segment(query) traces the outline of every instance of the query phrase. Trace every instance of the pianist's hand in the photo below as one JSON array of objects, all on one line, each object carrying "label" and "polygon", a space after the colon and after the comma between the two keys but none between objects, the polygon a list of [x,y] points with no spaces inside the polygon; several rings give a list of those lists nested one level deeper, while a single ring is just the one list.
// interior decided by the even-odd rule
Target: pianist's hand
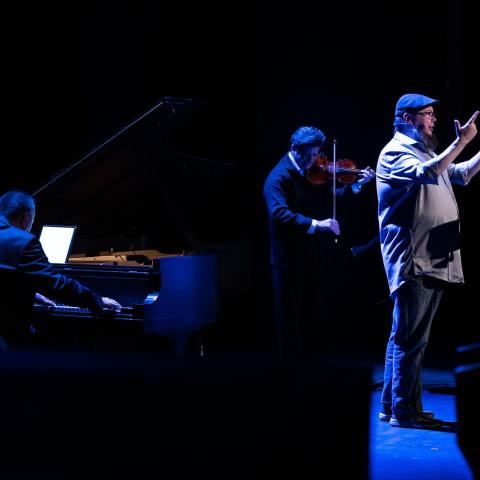
[{"label": "pianist's hand", "polygon": [[56,304],[54,301],[38,293],[36,293],[35,296],[35,302],[38,304],[49,306],[55,306]]},{"label": "pianist's hand", "polygon": [[111,310],[113,310],[116,312],[120,312],[122,307],[118,302],[110,298],[106,297],[102,297],[103,305],[104,303],[104,308]]}]

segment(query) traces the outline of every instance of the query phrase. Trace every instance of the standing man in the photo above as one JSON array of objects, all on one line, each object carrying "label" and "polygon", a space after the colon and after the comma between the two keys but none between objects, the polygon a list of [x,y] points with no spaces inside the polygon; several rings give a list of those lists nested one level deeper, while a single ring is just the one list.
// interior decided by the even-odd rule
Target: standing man
[{"label": "standing man", "polygon": [[[273,277],[274,305],[274,316],[278,354],[284,358],[312,357],[321,352],[328,346],[336,350],[341,342],[345,343],[346,328],[342,325],[342,316],[346,314],[344,308],[347,303],[343,297],[341,306],[335,302],[344,291],[346,266],[350,252],[339,236],[343,226],[333,215],[333,187],[331,180],[319,185],[309,182],[307,172],[315,163],[326,141],[324,133],[316,127],[304,126],[296,130],[291,137],[289,150],[272,170],[266,179],[263,192],[268,214],[270,241],[270,259]],[[336,189],[336,194],[344,202],[347,197],[361,191],[362,185],[374,178],[374,171],[369,168],[361,171],[357,181]]]},{"label": "standing man", "polygon": [[478,110],[462,127],[458,120],[454,121],[456,140],[439,155],[433,153],[438,143],[434,133],[437,118],[434,110],[438,100],[419,94],[404,94],[397,102],[395,111],[394,136],[380,153],[376,170],[381,250],[391,296],[394,302],[392,329],[387,345],[380,420],[389,421],[392,426],[416,428],[437,428],[442,424],[432,413],[423,411],[421,375],[423,357],[428,341],[431,324],[446,285],[464,283],[460,254],[459,225],[459,213],[451,183],[466,185],[480,169],[480,151],[471,160],[456,164],[452,163],[477,133],[475,122]]}]

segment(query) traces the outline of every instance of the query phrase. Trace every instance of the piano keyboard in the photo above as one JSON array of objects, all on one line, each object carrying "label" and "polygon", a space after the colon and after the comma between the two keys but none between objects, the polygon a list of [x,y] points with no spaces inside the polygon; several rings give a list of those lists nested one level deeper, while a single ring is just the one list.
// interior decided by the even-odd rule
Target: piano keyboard
[{"label": "piano keyboard", "polygon": [[[45,310],[55,312],[73,312],[86,313],[90,313],[90,309],[83,307],[72,306],[63,304],[57,304],[53,306],[35,303],[33,308],[36,310]],[[133,313],[133,308],[131,307],[122,307],[121,313]],[[102,309],[107,312],[111,310],[107,308]]]},{"label": "piano keyboard", "polygon": [[89,313],[90,311],[89,309],[85,308],[67,305],[61,304],[57,304],[53,306],[35,303],[34,308],[36,310],[44,310],[54,312],[76,312]]},{"label": "piano keyboard", "polygon": [[[58,316],[63,314],[69,316],[92,317],[92,312],[87,308],[61,304],[57,304],[53,306],[35,303],[34,306],[34,311],[41,313],[42,311],[46,314]],[[139,318],[135,318],[135,312],[133,307],[122,307],[120,313],[104,307],[102,316],[110,317],[121,320],[136,320]]]}]

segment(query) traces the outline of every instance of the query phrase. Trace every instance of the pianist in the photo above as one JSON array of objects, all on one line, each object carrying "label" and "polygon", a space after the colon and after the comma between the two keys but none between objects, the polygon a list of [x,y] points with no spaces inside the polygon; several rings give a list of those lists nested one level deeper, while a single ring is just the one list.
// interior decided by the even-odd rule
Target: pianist
[{"label": "pianist", "polygon": [[50,297],[65,304],[88,308],[95,315],[99,315],[105,310],[121,311],[121,305],[113,299],[100,296],[77,281],[55,271],[48,260],[37,237],[30,233],[35,215],[35,202],[32,196],[21,191],[12,190],[0,196],[0,276],[1,282],[0,297],[2,312],[0,316],[0,351],[21,348],[28,348],[33,346],[34,337],[31,322],[32,311],[36,293]]}]

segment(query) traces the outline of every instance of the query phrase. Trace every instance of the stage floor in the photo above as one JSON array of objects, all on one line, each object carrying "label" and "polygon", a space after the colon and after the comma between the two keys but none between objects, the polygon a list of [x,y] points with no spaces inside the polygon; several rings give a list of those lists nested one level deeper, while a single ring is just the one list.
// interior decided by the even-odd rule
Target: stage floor
[{"label": "stage floor", "polygon": [[[373,382],[376,388],[372,391],[370,413],[370,459],[369,464],[370,480],[405,480],[405,478],[415,478],[415,480],[472,480],[472,473],[457,444],[457,436],[455,431],[443,431],[421,430],[391,427],[389,423],[379,421],[378,416],[380,405],[381,386],[383,365],[376,365],[373,370]],[[434,411],[436,417],[448,422],[456,422],[455,397],[455,379],[453,373],[447,370],[439,369],[425,368],[423,374],[423,398],[425,410]]]}]

